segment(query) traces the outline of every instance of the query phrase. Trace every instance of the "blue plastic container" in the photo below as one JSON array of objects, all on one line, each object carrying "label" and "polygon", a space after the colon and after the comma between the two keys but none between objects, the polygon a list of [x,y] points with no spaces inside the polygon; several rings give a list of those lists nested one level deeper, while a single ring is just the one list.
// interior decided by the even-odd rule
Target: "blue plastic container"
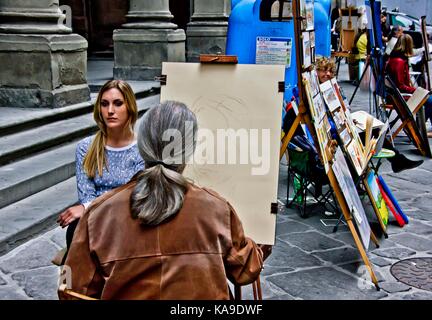
[{"label": "blue plastic container", "polygon": [[[257,64],[257,47],[258,39],[271,42],[284,41],[291,39],[291,55],[290,59],[291,63],[286,69],[285,76],[285,91],[284,100],[291,101],[294,89],[297,85],[297,72],[296,67],[294,23],[293,19],[286,21],[263,21],[260,17],[260,10],[265,0],[241,0],[237,1],[232,1],[232,11],[229,19],[226,54],[231,55],[237,55],[239,63],[244,64]],[[330,56],[330,19],[329,15],[330,11],[331,0],[315,0],[314,15],[315,13],[316,54]]]},{"label": "blue plastic container", "polygon": [[315,22],[314,22],[316,37],[316,55],[321,56],[330,57],[331,53],[331,19],[330,15],[331,5],[331,0],[315,0],[314,9],[314,16]]}]

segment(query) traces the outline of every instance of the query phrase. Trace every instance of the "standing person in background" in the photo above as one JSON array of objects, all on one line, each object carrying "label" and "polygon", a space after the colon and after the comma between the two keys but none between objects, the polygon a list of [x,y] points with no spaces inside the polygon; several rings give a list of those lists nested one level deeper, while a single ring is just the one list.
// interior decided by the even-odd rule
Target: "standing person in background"
[{"label": "standing person in background", "polygon": [[354,42],[354,44],[357,50],[356,60],[358,60],[359,68],[358,80],[360,81],[361,77],[363,73],[368,53],[368,30],[365,28],[360,31],[356,36]]},{"label": "standing person in background", "polygon": [[386,11],[382,11],[381,16],[381,21],[382,39],[384,44],[385,44],[389,41],[390,37],[390,33],[391,31],[390,26],[387,22],[387,13]]},{"label": "standing person in background", "polygon": [[[251,283],[257,279],[263,266],[263,251],[250,239],[245,237],[241,221],[230,203],[214,191],[197,186],[183,176],[184,169],[196,146],[197,122],[195,114],[180,102],[167,101],[149,110],[143,117],[138,132],[138,145],[139,151],[146,163],[146,169],[136,175],[131,182],[98,198],[81,219],[65,263],[73,275],[71,290],[99,299],[143,299],[198,300],[230,299],[227,277],[233,284],[242,285]],[[173,140],[162,138],[168,132],[175,133]],[[271,247],[261,246],[267,255]],[[175,153],[166,152],[168,148]]]},{"label": "standing person in background", "polygon": [[135,96],[129,84],[120,80],[111,80],[104,84],[99,93],[95,103],[93,116],[99,130],[94,137],[88,137],[78,142],[76,150],[76,171],[77,187],[79,204],[69,208],[60,215],[57,221],[63,228],[68,226],[66,238],[67,246],[69,248],[76,227],[84,212],[97,197],[110,190],[127,183],[136,173],[144,168],[144,162],[139,154],[134,132],[134,127],[138,114]]}]

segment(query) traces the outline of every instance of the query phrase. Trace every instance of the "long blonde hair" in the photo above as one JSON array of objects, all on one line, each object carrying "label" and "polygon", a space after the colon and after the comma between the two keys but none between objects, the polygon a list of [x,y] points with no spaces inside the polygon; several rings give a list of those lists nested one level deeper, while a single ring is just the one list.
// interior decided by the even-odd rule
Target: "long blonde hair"
[{"label": "long blonde hair", "polygon": [[132,89],[128,83],[120,80],[110,80],[104,84],[99,93],[94,106],[93,117],[99,129],[84,159],[83,164],[84,170],[90,179],[96,177],[96,170],[100,177],[103,171],[103,167],[107,167],[105,152],[105,148],[107,137],[107,128],[102,116],[101,109],[101,102],[103,94],[107,91],[114,88],[118,89],[123,95],[128,113],[128,120],[125,126],[124,130],[128,130],[133,134],[135,124],[138,117],[138,111],[135,96]]},{"label": "long blonde hair", "polygon": [[394,48],[392,53],[395,55],[403,55],[407,57],[412,56],[414,53],[414,49],[413,51],[414,45],[413,40],[411,36],[407,34],[402,34],[399,38]]}]

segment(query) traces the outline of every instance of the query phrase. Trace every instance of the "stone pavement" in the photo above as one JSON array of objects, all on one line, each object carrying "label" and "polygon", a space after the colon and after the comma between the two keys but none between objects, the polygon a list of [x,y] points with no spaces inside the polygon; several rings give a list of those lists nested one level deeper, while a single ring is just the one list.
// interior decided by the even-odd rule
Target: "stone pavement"
[{"label": "stone pavement", "polygon": [[[417,289],[399,282],[390,274],[390,267],[395,263],[406,258],[423,257],[432,257],[432,160],[420,157],[404,139],[400,138],[396,147],[412,159],[425,159],[424,164],[418,168],[397,174],[393,173],[387,160],[379,170],[410,219],[410,223],[403,228],[399,228],[392,219],[388,228],[389,239],[380,238],[380,249],[371,244],[368,254],[380,283],[381,291],[377,291],[368,281],[368,274],[353,241],[351,234],[346,226],[341,226],[336,234],[332,232],[333,227],[326,227],[321,220],[335,218],[325,216],[321,211],[313,211],[307,219],[300,218],[296,210],[285,208],[287,180],[287,166],[283,161],[280,166],[279,193],[280,211],[277,219],[276,244],[271,255],[266,262],[261,278],[264,299],[291,300],[309,299],[364,300],[394,299],[401,300],[432,300],[432,292]],[[56,299],[58,269],[49,262],[56,252],[64,246],[65,230],[58,227],[24,244],[5,255],[0,257],[0,299]],[[352,108],[368,110],[368,93],[358,92]],[[355,87],[341,81],[345,94],[349,97]],[[243,291],[243,298],[252,299],[251,287],[247,286]],[[341,80],[347,75],[346,66],[342,65]]]}]

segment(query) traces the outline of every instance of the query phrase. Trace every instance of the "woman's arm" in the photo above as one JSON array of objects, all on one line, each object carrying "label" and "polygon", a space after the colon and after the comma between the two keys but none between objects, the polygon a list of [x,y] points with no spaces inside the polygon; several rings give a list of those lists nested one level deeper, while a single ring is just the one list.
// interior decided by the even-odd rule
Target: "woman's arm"
[{"label": "woman's arm", "polygon": [[[96,256],[90,247],[88,220],[90,214],[85,214],[80,220],[74,235],[73,241],[69,250],[65,264],[65,269],[66,273],[64,277],[66,281],[67,288],[79,293],[95,298],[100,298],[104,287],[104,279],[98,272],[98,261]],[[63,297],[59,291],[59,298],[63,300]]]},{"label": "woman's arm", "polygon": [[228,279],[235,284],[244,285],[252,283],[259,275],[263,266],[263,254],[261,250],[252,239],[245,237],[241,222],[234,209],[230,204],[229,206],[230,212],[232,246],[228,251],[227,255],[225,258],[225,266]]},{"label": "woman's arm", "polygon": [[89,203],[90,203],[97,197],[96,188],[94,180],[89,178],[84,169],[83,165],[85,156],[88,150],[85,143],[78,143],[76,150],[76,158],[75,156],[76,164],[76,175],[78,198],[80,203],[87,207]]},{"label": "woman's arm", "polygon": [[409,93],[411,94],[417,89],[411,86],[410,87],[409,78],[409,69],[406,61],[399,59],[391,59],[389,62],[389,66],[388,70],[390,76],[399,90],[403,93]]}]

